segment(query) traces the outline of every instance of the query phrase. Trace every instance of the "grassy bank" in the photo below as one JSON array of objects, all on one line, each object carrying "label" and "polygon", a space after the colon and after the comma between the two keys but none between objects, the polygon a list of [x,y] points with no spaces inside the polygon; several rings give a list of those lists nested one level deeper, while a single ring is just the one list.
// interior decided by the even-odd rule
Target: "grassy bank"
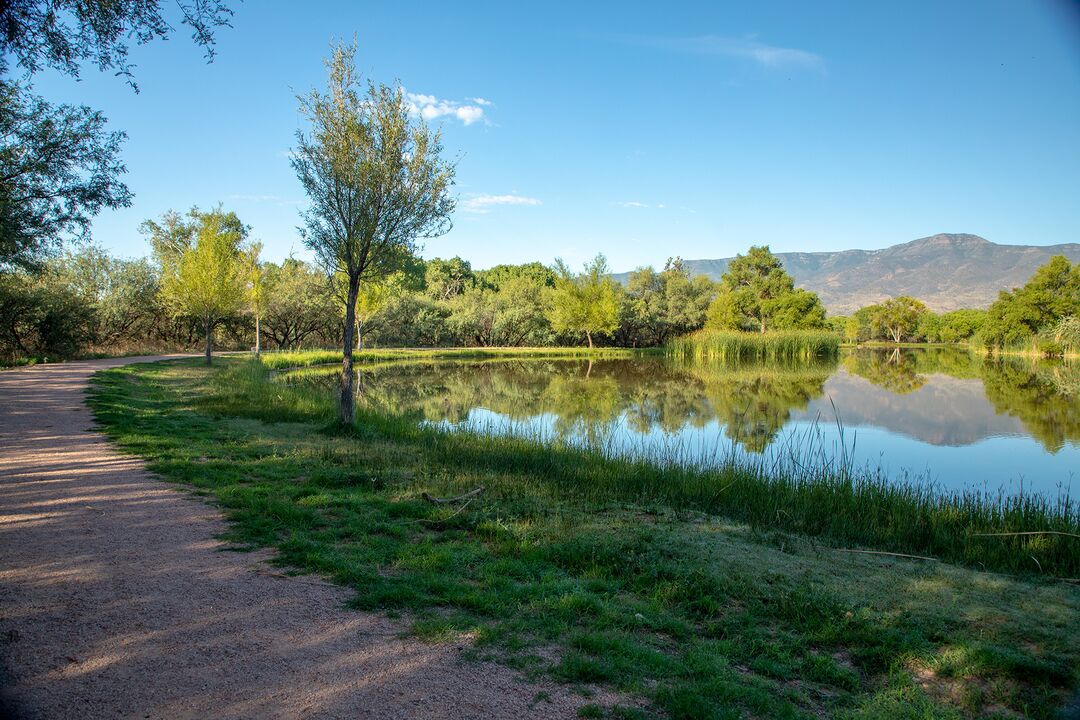
[{"label": "grassy bank", "polygon": [[740,360],[779,361],[805,360],[836,356],[839,352],[840,338],[837,334],[824,331],[780,331],[761,333],[702,330],[686,336],[677,338],[668,345],[671,355],[681,359],[736,361]]},{"label": "grassy bank", "polygon": [[[1077,680],[1080,595],[1073,585],[991,574],[940,562],[849,552],[864,547],[907,550],[1027,572],[1036,564],[1022,557],[1034,553],[1047,572],[1063,572],[1077,563],[1076,547],[1061,536],[972,538],[973,529],[1076,528],[1076,517],[1042,504],[989,504],[971,497],[945,502],[907,490],[893,496],[870,480],[807,475],[776,478],[750,466],[702,473],[511,439],[444,433],[383,415],[363,415],[348,434],[332,430],[330,398],[271,381],[266,367],[238,358],[224,358],[212,369],[190,361],[111,370],[98,375],[92,399],[98,418],[123,448],[142,455],[166,478],[191,485],[220,503],[233,522],[232,540],[250,547],[276,547],[285,566],[322,573],[355,590],[355,605],[403,615],[416,633],[435,639],[464,634],[474,639],[475,653],[582,686],[611,686],[627,695],[623,708],[594,711],[615,716],[949,718],[1005,711],[1047,718]],[[430,505],[420,495],[454,496],[479,486],[486,490],[462,509]]]}]

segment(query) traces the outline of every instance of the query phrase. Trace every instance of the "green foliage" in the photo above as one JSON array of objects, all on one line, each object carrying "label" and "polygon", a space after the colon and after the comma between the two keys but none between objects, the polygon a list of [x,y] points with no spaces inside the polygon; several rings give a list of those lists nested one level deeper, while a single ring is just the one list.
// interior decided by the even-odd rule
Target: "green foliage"
[{"label": "green foliage", "polygon": [[986,310],[968,309],[962,309],[941,314],[938,318],[938,339],[945,343],[955,343],[968,341],[979,334],[985,326],[987,315]]},{"label": "green foliage", "polygon": [[88,62],[103,71],[107,70],[128,78],[133,87],[132,64],[128,62],[129,41],[141,45],[156,39],[166,40],[175,30],[174,22],[191,28],[193,41],[203,48],[208,60],[214,56],[214,33],[217,28],[228,25],[232,12],[224,0],[180,0],[172,4],[158,0],[118,0],[87,2],[80,0],[8,0],[0,6],[0,56],[15,58],[19,67],[33,73],[48,67],[78,79],[81,65]]},{"label": "green foliage", "polygon": [[864,308],[870,329],[870,337],[874,339],[887,338],[898,344],[906,338],[916,338],[921,319],[928,312],[926,307],[922,302],[907,296],[900,296],[875,305]]},{"label": "green foliage", "polygon": [[[57,251],[65,241],[89,238],[91,219],[103,209],[130,206],[132,195],[120,178],[126,171],[118,156],[125,134],[105,131],[106,117],[85,106],[53,105],[19,84],[0,78],[0,270],[12,266],[33,267]],[[7,76],[9,58],[30,77],[45,67],[78,78],[82,63],[90,61],[100,70],[113,70],[137,90],[128,58],[129,42],[141,44],[170,36],[174,29],[161,0],[122,0],[87,2],[79,0],[8,0],[0,4],[0,76]],[[180,22],[191,27],[194,41],[205,49],[209,60],[213,57],[215,28],[228,24],[231,13],[223,0],[179,1],[172,10]]]},{"label": "green foliage", "polygon": [[819,329],[825,327],[825,310],[816,293],[794,288],[794,281],[784,269],[780,260],[765,246],[752,246],[745,256],[739,255],[731,261],[720,282],[720,290],[708,312],[707,327],[716,330],[756,330],[764,334],[766,330]]},{"label": "green foliage", "polygon": [[617,338],[620,344],[631,346],[659,346],[665,344],[670,338],[700,329],[705,322],[706,312],[716,293],[716,285],[703,274],[691,279],[680,257],[668,260],[663,271],[658,273],[651,267],[640,268],[629,274],[621,311],[620,326]]},{"label": "green foliage", "polygon": [[[132,194],[120,178],[126,172],[119,155],[124,133],[107,131],[105,116],[84,106],[53,105],[17,84],[0,78],[0,271],[6,266],[34,267],[58,250],[66,240],[89,238],[91,219],[103,209],[131,206]],[[6,5],[0,8],[0,18],[4,13]]]},{"label": "green foliage", "polygon": [[548,316],[554,331],[579,336],[584,334],[591,349],[594,334],[611,334],[618,328],[619,316],[619,297],[620,289],[610,277],[604,255],[597,255],[595,259],[586,265],[582,274],[575,276],[563,262],[557,260],[555,285],[550,294],[550,305]]},{"label": "green foliage", "polygon": [[1065,317],[1076,316],[1080,310],[1080,265],[1074,266],[1063,256],[1055,256],[1045,265],[1039,268],[1023,287],[1009,291],[1002,291],[987,312],[986,324],[981,334],[983,342],[989,347],[1000,347],[1018,344],[1052,327]]},{"label": "green foliage", "polygon": [[1080,354],[1080,316],[1070,316],[1061,318],[1055,325],[1044,331],[1047,337],[1060,345],[1063,353]]},{"label": "green foliage", "polygon": [[435,258],[425,263],[424,272],[425,293],[435,301],[447,301],[461,294],[475,283],[475,277],[472,271],[470,263],[458,257],[447,260]]},{"label": "green foliage", "polygon": [[24,271],[0,272],[0,355],[7,365],[23,359],[57,360],[72,357],[79,351],[91,320],[91,311],[70,288],[52,282],[48,275],[35,275]]},{"label": "green foliage", "polygon": [[265,267],[266,305],[262,331],[271,341],[274,347],[282,349],[295,349],[309,345],[320,346],[336,338],[336,333],[340,333],[340,301],[334,296],[326,275],[303,261],[288,257],[281,264],[267,263]]},{"label": "green foliage", "polygon": [[189,221],[172,224],[176,213],[166,214],[161,225],[150,222],[143,225],[151,239],[162,272],[161,293],[167,308],[175,316],[187,316],[197,318],[203,326],[205,334],[205,361],[211,363],[212,334],[215,327],[228,317],[239,313],[246,306],[248,273],[251,262],[251,249],[244,244],[248,230],[233,213],[226,213],[220,208],[206,212],[193,208],[188,215]]}]

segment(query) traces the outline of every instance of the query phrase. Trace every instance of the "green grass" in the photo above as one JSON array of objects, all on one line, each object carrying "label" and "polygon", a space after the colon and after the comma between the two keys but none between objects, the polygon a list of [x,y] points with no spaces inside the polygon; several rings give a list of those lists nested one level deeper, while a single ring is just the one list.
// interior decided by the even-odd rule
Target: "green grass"
[{"label": "green grass", "polygon": [[[988,573],[956,565],[840,552],[837,546],[942,547],[964,562],[978,564],[981,559],[1029,570],[1012,556],[1032,552],[1056,570],[1076,564],[1077,546],[963,537],[973,523],[1054,522],[1047,508],[1017,508],[1014,515],[964,502],[934,506],[923,496],[885,497],[882,489],[851,484],[769,485],[763,475],[683,471],[516,439],[444,433],[385,415],[363,414],[347,433],[333,428],[330,397],[270,380],[266,367],[238,358],[223,358],[211,369],[190,361],[132,366],[98,374],[91,399],[99,421],[122,448],[147,458],[153,470],[214,499],[232,520],[230,539],[244,547],[275,547],[284,566],[322,574],[354,590],[355,607],[401,614],[417,634],[435,641],[465,635],[475,639],[472,654],[573,684],[610,686],[628,698],[625,708],[586,707],[584,716],[700,718],[755,717],[940,718],[993,716],[995,712],[1049,718],[1079,678],[1080,592],[1073,586],[1032,577]],[[421,492],[450,496],[481,485],[487,490],[460,513],[421,501]],[[647,700],[644,710],[631,706],[635,696]]]},{"label": "green grass", "polygon": [[686,336],[677,338],[669,343],[669,352],[676,357],[683,359],[736,361],[740,360],[773,361],[803,360],[836,356],[839,352],[840,338],[838,334],[826,331],[774,331],[765,333],[707,330],[702,330]]}]

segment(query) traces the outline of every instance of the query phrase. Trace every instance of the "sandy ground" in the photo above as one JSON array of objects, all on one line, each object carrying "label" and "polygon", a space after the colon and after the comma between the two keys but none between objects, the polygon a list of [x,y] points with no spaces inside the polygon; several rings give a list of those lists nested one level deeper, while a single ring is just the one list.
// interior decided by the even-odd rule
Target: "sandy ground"
[{"label": "sandy ground", "polygon": [[[402,626],[381,616],[343,609],[348,592],[314,578],[284,578],[264,562],[267,556],[221,551],[222,518],[214,508],[150,475],[138,459],[118,454],[92,427],[92,417],[83,400],[88,377],[97,370],[147,358],[127,358],[41,366],[0,372],[0,682],[0,715],[21,718],[480,718],[571,717],[585,700],[562,687],[528,684],[507,667],[461,660],[461,646],[433,645],[399,637]],[[541,690],[551,698],[533,703]]]}]

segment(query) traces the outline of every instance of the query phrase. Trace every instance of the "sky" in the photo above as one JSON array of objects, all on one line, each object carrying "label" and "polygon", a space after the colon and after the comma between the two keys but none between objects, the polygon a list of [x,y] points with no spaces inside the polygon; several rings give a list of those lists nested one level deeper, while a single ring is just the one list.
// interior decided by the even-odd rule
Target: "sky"
[{"label": "sky", "polygon": [[1080,241],[1080,11],[1071,0],[915,0],[908,2],[681,2],[409,3],[251,0],[236,5],[232,26],[218,32],[215,60],[209,65],[181,27],[172,38],[133,50],[138,94],[121,79],[86,67],[79,82],[47,71],[35,76],[34,89],[52,100],[92,105],[129,136],[122,153],[134,202],[131,208],[104,212],[93,222],[94,241],[117,255],[132,257],[150,252],[137,226],[169,209],[223,205],[250,225],[268,260],[310,256],[297,231],[305,198],[288,158],[303,125],[295,96],[326,85],[324,60],[334,39],[357,40],[357,65],[368,78],[402,86],[425,121],[442,129],[446,155],[457,163],[457,206],[450,233],[424,242],[424,257],[463,257],[477,267],[562,258],[575,267],[603,252],[614,271],[664,263],[670,255],[690,259],[726,257],[764,243],[777,252],[880,248],[941,232],[969,232],[999,243],[1041,245]]}]

